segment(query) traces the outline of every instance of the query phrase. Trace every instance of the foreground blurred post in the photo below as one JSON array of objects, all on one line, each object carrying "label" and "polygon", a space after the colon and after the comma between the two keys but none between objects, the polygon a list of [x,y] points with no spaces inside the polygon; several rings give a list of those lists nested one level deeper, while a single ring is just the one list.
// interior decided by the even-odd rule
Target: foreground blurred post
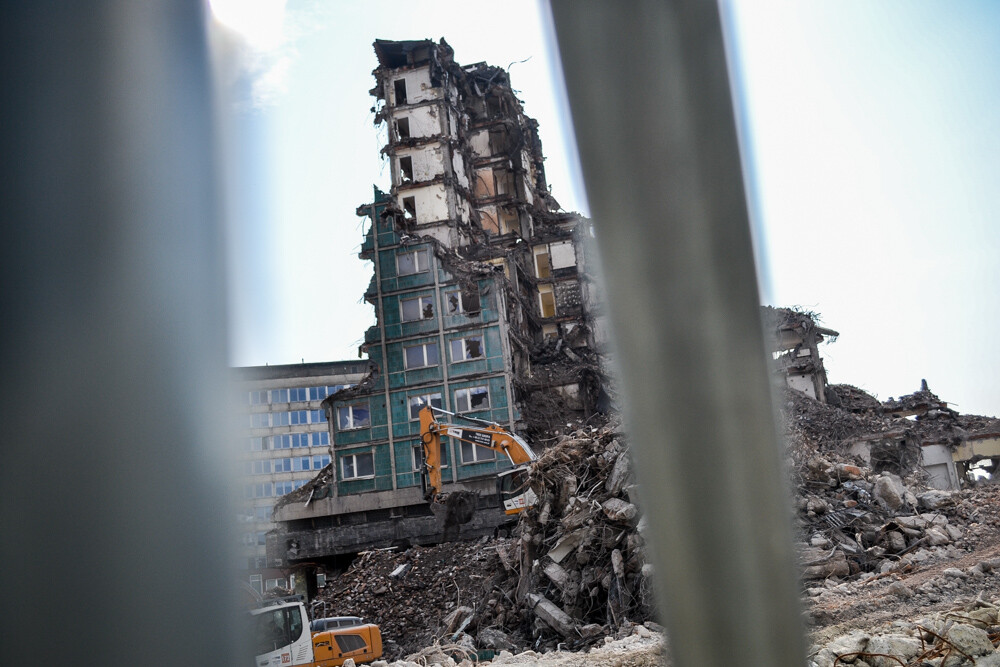
[{"label": "foreground blurred post", "polygon": [[201,2],[119,0],[84,4],[39,2],[7,3],[0,21],[2,40],[2,243],[0,247],[3,464],[0,468],[3,614],[0,635],[4,664],[160,665],[237,663],[230,628],[236,618],[230,603],[237,590],[229,549],[231,491],[220,459],[225,439],[225,303],[207,60]]},{"label": "foreground blurred post", "polygon": [[738,664],[770,666],[805,664],[791,544],[790,515],[770,397],[748,220],[718,6],[703,0],[611,2],[552,0],[553,14],[585,179],[606,271],[617,356],[624,383],[627,424],[635,450],[643,503],[649,512],[661,603],[677,666],[702,667]]}]

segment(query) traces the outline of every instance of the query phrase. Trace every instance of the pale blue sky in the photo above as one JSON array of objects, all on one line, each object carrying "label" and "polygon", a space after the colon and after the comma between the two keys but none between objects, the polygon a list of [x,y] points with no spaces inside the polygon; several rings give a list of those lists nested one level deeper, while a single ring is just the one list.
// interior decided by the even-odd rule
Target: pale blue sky
[{"label": "pale blue sky", "polygon": [[[823,347],[831,381],[853,383],[884,398],[916,390],[921,380],[963,412],[1000,414],[1000,353],[991,336],[1000,323],[993,292],[1000,283],[1000,229],[992,219],[1000,208],[1000,4],[989,2],[852,1],[822,2],[754,2],[726,2],[750,198],[761,257],[764,299],[776,305],[799,305],[822,314],[825,325],[842,332],[838,342]],[[483,61],[511,68],[511,79],[529,114],[539,119],[549,183],[564,208],[586,211],[553,53],[541,9],[533,2],[484,3],[432,2],[330,3],[307,1],[242,0],[237,6],[267,5],[273,12],[261,29],[243,28],[259,49],[229,46],[244,56],[235,96],[234,175],[231,195],[233,265],[232,362],[241,365],[355,358],[365,329],[374,321],[372,309],[360,299],[371,277],[371,265],[356,258],[363,230],[354,208],[371,200],[373,183],[387,189],[390,179],[378,151],[386,141],[372,123],[373,39],[447,38],[461,63]]]}]

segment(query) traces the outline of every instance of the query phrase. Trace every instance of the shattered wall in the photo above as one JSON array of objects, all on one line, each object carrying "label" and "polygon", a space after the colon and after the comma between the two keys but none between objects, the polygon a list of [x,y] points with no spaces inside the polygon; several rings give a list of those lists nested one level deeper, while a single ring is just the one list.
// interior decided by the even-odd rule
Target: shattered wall
[{"label": "shattered wall", "polygon": [[[826,371],[817,346],[827,338],[834,339],[839,336],[838,332],[817,325],[818,315],[804,310],[763,306],[761,312],[766,338],[771,344],[774,372],[783,376],[788,387],[822,402],[827,402],[827,380]],[[831,397],[835,402],[840,397]]]}]

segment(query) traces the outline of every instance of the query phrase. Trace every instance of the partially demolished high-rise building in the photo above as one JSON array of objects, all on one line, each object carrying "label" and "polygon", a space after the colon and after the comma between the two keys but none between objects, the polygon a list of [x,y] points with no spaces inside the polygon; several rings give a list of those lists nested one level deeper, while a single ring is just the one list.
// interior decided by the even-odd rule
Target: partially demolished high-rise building
[{"label": "partially demolished high-rise building", "polygon": [[[591,227],[576,214],[562,212],[548,191],[536,121],[526,116],[504,69],[481,63],[459,66],[445,40],[392,42],[376,40],[376,123],[384,126],[389,140],[382,151],[390,166],[392,184],[388,194],[376,188],[374,200],[356,211],[369,220],[360,256],[373,262],[374,276],[364,298],[375,307],[376,325],[367,331],[362,349],[368,354],[372,371],[359,385],[331,396],[323,403],[330,417],[333,464],[312,483],[285,498],[276,515],[283,528],[269,543],[269,554],[282,565],[401,542],[428,543],[440,539],[442,529],[424,497],[418,411],[424,404],[520,430],[532,424],[532,405],[542,402],[584,412],[594,409],[601,389],[593,360],[600,329],[594,322],[592,271],[582,238]],[[462,531],[465,535],[485,534],[504,518],[495,495],[495,473],[510,465],[486,448],[446,441],[442,454],[445,490],[471,490],[480,494],[480,509]]]}]

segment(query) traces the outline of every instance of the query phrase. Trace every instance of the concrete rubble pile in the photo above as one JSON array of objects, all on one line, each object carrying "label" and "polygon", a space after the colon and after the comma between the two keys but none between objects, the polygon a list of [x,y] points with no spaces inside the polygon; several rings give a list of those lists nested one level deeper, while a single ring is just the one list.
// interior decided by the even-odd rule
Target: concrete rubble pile
[{"label": "concrete rubble pile", "polygon": [[[785,391],[782,408],[786,430],[786,445],[792,468],[798,525],[802,539],[799,550],[806,580],[877,576],[925,560],[946,557],[950,549],[962,548],[969,522],[974,523],[975,514],[962,499],[963,494],[929,489],[920,462],[920,443],[923,438],[962,440],[971,422],[946,409],[935,395],[926,391],[881,404],[852,387],[833,386],[830,393],[846,396],[839,407],[821,403],[794,391]],[[851,453],[850,446],[862,434],[891,433],[893,446],[871,447],[869,461]],[[892,416],[892,411],[909,404],[922,405],[925,412],[917,421]],[[996,428],[996,420],[973,418],[979,427]]]},{"label": "concrete rubble pile", "polygon": [[346,572],[328,584],[318,598],[342,613],[356,614],[382,627],[388,658],[398,658],[440,640],[475,651],[576,649],[600,643],[608,635],[627,637],[644,621],[653,629],[650,569],[644,560],[641,517],[629,494],[633,492],[628,455],[617,421],[601,428],[585,426],[572,430],[546,449],[532,466],[532,487],[539,499],[536,505],[522,514],[512,538],[449,543],[427,548],[413,547],[401,553],[392,549],[362,553]]},{"label": "concrete rubble pile", "polygon": [[[927,614],[913,620],[896,620],[872,629],[855,629],[810,647],[808,667],[833,667],[837,665],[852,665],[856,667],[918,666],[935,667],[1000,667],[1000,652],[996,648],[1000,640],[1000,607],[997,599],[985,600],[980,596],[975,599],[957,603],[946,611]],[[1000,559],[995,559],[989,567],[1000,567]],[[982,563],[977,572],[983,576]]]}]

